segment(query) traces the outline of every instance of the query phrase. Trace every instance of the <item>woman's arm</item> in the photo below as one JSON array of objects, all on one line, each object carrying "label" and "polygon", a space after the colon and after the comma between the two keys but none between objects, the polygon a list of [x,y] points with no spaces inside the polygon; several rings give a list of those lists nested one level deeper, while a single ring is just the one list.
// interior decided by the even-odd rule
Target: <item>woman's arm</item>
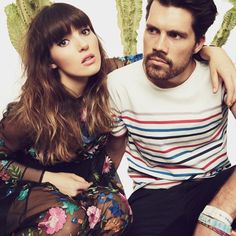
[{"label": "woman's arm", "polygon": [[208,46],[204,46],[200,52],[201,57],[209,62],[212,80],[213,90],[215,92],[218,90],[219,86],[219,81],[223,80],[227,91],[226,103],[229,107],[230,106],[236,101],[236,68],[233,62],[222,48],[218,47]]},{"label": "woman's arm", "polygon": [[59,189],[62,193],[73,197],[82,191],[87,190],[92,183],[87,182],[85,179],[79,176],[72,173],[56,172],[45,171],[44,165],[37,166],[40,168],[33,168],[27,165],[27,158],[35,158],[31,156],[23,151],[26,147],[27,140],[27,135],[24,128],[11,122],[8,122],[6,118],[1,121],[0,126],[0,179],[4,181],[6,184],[10,183],[15,184],[21,181],[28,182],[26,181],[41,183],[49,182]]},{"label": "woman's arm", "polygon": [[26,181],[41,182],[44,171],[43,169],[37,169],[31,168],[27,166],[21,161],[25,154],[24,149],[26,149],[27,138],[27,134],[26,129],[21,126],[21,124],[16,124],[16,122],[12,122],[8,120],[7,116],[1,120],[0,125],[0,177],[3,180],[15,182],[18,181]]}]

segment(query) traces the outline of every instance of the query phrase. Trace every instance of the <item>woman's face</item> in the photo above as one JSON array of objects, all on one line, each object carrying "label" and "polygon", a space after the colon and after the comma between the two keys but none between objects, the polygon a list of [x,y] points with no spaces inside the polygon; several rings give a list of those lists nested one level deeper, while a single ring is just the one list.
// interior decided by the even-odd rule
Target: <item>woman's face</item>
[{"label": "woman's face", "polygon": [[52,61],[51,67],[54,69],[58,69],[62,83],[66,86],[70,81],[74,81],[74,82],[83,80],[87,81],[88,78],[96,74],[100,70],[101,64],[101,58],[97,36],[95,35],[89,27],[85,27],[78,30],[72,28],[71,34],[67,35],[57,43],[53,44],[50,50],[51,57]]}]

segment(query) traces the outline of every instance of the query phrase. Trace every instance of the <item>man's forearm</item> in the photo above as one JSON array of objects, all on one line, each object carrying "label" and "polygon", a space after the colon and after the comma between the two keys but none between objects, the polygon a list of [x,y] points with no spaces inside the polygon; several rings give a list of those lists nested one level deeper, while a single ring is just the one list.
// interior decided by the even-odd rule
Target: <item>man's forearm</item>
[{"label": "man's forearm", "polygon": [[220,209],[227,213],[234,219],[236,218],[236,170],[235,170],[232,175],[222,187],[210,203],[209,205],[215,206],[215,207]]}]

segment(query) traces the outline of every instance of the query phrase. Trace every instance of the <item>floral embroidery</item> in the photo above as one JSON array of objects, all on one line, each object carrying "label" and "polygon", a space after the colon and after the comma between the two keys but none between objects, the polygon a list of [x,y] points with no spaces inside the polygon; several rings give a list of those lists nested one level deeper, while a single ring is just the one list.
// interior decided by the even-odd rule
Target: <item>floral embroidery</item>
[{"label": "floral embroidery", "polygon": [[104,228],[105,231],[112,230],[110,231],[116,232],[120,231],[123,224],[122,220],[119,218],[110,218],[107,222]]},{"label": "floral embroidery", "polygon": [[97,146],[94,146],[90,149],[88,151],[89,154],[94,155],[99,148],[99,145],[95,145]]},{"label": "floral embroidery", "polygon": [[25,200],[28,195],[29,189],[30,188],[25,188],[27,189],[22,189],[20,193],[19,194],[18,198],[16,199],[21,200]]},{"label": "floral embroidery", "polygon": [[87,212],[89,223],[90,228],[93,229],[98,222],[100,221],[101,211],[100,209],[94,206],[90,206],[87,210]]},{"label": "floral embroidery", "polygon": [[129,210],[129,214],[132,215],[132,210],[126,197],[125,198],[125,194],[124,196],[123,194],[119,192],[118,194],[120,197],[122,201],[123,202],[124,202],[126,206]]},{"label": "floral embroidery", "polygon": [[8,172],[4,170],[0,171],[0,179],[2,179],[4,181],[8,181],[10,178],[10,176]]},{"label": "floral embroidery", "polygon": [[114,201],[113,202],[111,207],[109,207],[109,209],[114,216],[120,216],[125,213],[120,209],[120,208],[118,203]]},{"label": "floral embroidery", "polygon": [[10,176],[12,180],[12,182],[16,182],[18,180],[22,178],[22,170],[18,167],[20,166],[12,165],[11,165],[8,170],[9,170]]},{"label": "floral embroidery", "polygon": [[0,165],[4,167],[8,165],[7,164],[10,162],[7,160],[2,160],[1,162],[0,160]]},{"label": "floral embroidery", "polygon": [[103,166],[102,173],[109,173],[111,169],[112,165],[112,162],[109,156],[106,156]]},{"label": "floral embroidery", "polygon": [[62,208],[64,208],[66,209],[66,213],[68,213],[69,211],[70,215],[72,215],[74,214],[74,211],[78,211],[79,209],[79,207],[73,203],[69,202],[70,201],[67,201],[63,202],[63,204]]},{"label": "floral embroidery", "polygon": [[98,198],[98,202],[99,204],[103,204],[112,200],[113,198],[113,194],[111,193],[107,195],[103,194],[105,193],[100,193],[102,194],[99,194]]},{"label": "floral embroidery", "polygon": [[32,147],[28,150],[28,154],[29,153],[31,157],[36,158],[37,154],[36,153],[36,149],[35,149]]},{"label": "floral embroidery", "polygon": [[61,229],[62,229],[64,224],[65,224],[66,220],[66,215],[64,210],[58,207],[54,207],[56,208],[51,208],[47,213],[42,222],[41,221],[38,225],[39,228],[45,228],[47,234],[51,235],[57,232]]}]

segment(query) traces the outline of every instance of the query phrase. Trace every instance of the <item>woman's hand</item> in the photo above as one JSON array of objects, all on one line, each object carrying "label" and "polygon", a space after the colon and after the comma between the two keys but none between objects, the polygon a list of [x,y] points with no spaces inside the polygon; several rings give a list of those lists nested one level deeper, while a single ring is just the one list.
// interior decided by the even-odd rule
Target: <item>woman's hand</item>
[{"label": "woman's hand", "polygon": [[45,171],[42,181],[42,183],[47,182],[51,183],[52,184],[59,189],[60,192],[69,196],[74,197],[80,193],[80,192],[88,189],[92,184],[92,183],[87,182],[85,179],[75,174],[69,173],[59,172],[57,173]]},{"label": "woman's hand", "polygon": [[226,103],[229,107],[230,106],[236,101],[236,68],[233,62],[232,61],[223,49],[219,47],[215,47],[207,46],[209,47],[205,47],[201,50],[200,54],[202,58],[208,60],[210,68],[212,80],[213,90],[215,93],[218,89],[219,85],[219,81],[223,80],[227,91]]}]

